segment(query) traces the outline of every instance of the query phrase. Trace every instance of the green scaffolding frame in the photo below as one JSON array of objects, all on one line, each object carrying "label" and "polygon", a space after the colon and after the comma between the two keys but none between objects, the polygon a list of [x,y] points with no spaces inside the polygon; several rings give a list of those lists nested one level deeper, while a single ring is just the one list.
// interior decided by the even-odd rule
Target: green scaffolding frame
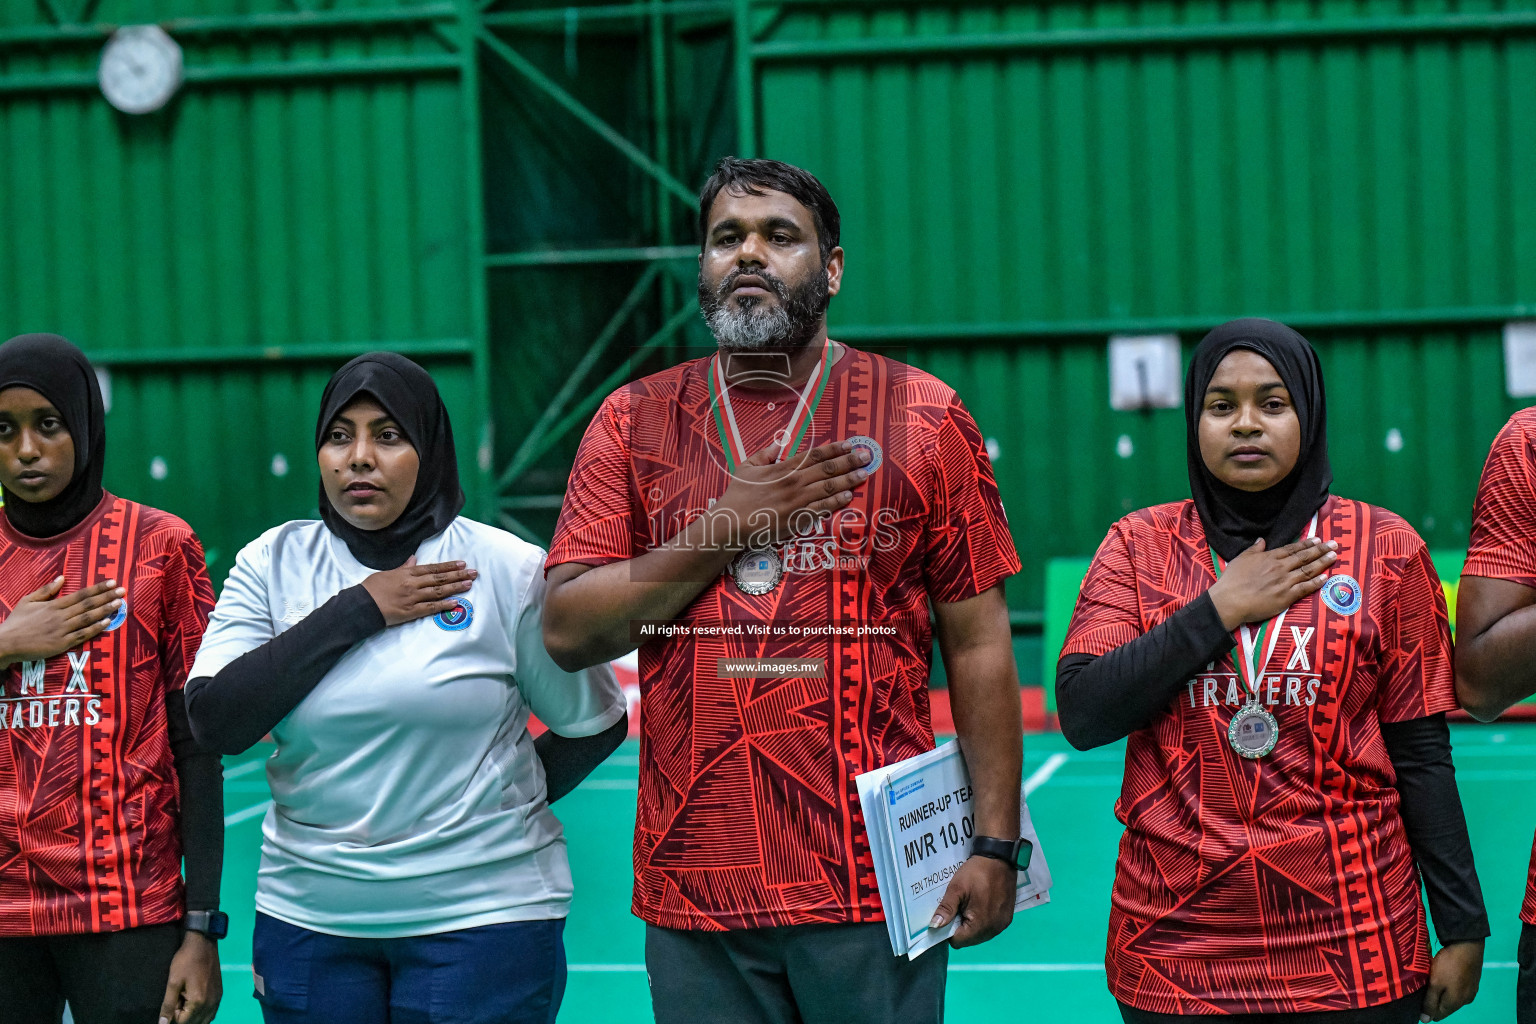
[{"label": "green scaffolding frame", "polygon": [[[697,247],[677,243],[678,212],[692,217],[697,187],[678,179],[669,134],[669,32],[673,18],[717,20],[722,27],[739,17],[744,6],[731,0],[639,0],[635,2],[575,8],[580,26],[600,26],[607,32],[633,32],[645,47],[652,116],[648,138],[638,143],[614,128],[517,49],[519,34],[572,28],[573,8],[559,7],[497,11],[495,3],[485,5],[478,36],[487,53],[511,69],[525,86],[558,106],[575,125],[593,134],[648,178],[654,219],[648,226],[652,244],[632,247],[554,248],[486,254],[486,272],[527,267],[630,265],[638,268],[635,283],[593,339],[583,347],[565,379],[551,389],[551,397],[496,476],[497,521],[506,528],[538,543],[549,539],[520,519],[527,511],[559,509],[565,492],[529,485],[528,473],[542,457],[578,436],[605,395],[624,382],[639,359],[674,343],[681,329],[698,315],[692,297]],[[641,309],[659,307],[661,326],[621,355],[613,350],[618,339]]]}]

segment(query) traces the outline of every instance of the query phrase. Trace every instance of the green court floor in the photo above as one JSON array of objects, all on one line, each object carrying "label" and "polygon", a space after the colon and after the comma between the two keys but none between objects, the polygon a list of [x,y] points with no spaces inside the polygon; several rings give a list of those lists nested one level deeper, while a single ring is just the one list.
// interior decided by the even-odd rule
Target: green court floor
[{"label": "green court floor", "polygon": [[[1056,878],[1052,904],[1020,915],[1004,935],[981,947],[954,953],[948,991],[948,1019],[1018,1019],[1043,1024],[1109,1024],[1120,1020],[1105,989],[1102,956],[1116,846],[1120,829],[1111,812],[1121,777],[1123,744],[1085,753],[1073,751],[1058,734],[1026,736],[1026,773],[1032,784],[1030,806]],[[565,937],[572,972],[560,1020],[572,1024],[626,1024],[651,1020],[643,960],[643,926],[629,914],[631,832],[634,820],[638,745],[631,741],[555,809],[566,825],[577,892]],[[1536,784],[1536,725],[1454,726],[1453,731],[1458,773],[1493,929],[1481,991],[1475,1003],[1452,1020],[1506,1024],[1513,1019],[1514,962],[1521,902],[1536,813],[1528,788]],[[261,1019],[251,991],[250,942],[261,817],[268,796],[260,763],[270,747],[226,762],[227,852],[223,899],[232,920],[232,935],[223,945],[226,997],[218,1019],[226,1024],[253,1024]]]}]

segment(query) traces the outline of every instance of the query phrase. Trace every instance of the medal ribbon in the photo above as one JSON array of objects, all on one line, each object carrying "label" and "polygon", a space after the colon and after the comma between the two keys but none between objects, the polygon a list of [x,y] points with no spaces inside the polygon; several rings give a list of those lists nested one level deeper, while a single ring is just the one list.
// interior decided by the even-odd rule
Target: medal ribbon
[{"label": "medal ribbon", "polygon": [[[830,340],[823,348],[820,359],[813,369],[805,387],[800,393],[790,420],[783,432],[776,461],[781,461],[795,454],[819,405],[832,368],[828,359]],[[727,460],[728,471],[734,474],[737,468],[749,458],[736,421],[725,378],[722,360],[718,353],[712,358],[709,376],[710,392],[717,428]]]},{"label": "medal ribbon", "polygon": [[[1260,626],[1255,636],[1247,624],[1240,625],[1239,631],[1242,653],[1238,659],[1239,673],[1250,696],[1250,704],[1258,704],[1263,675],[1272,656],[1288,609],[1284,609],[1274,617]],[[1212,565],[1219,580],[1227,563],[1211,548]],[[1315,513],[1303,538],[1316,536],[1317,517]],[[1262,650],[1262,662],[1258,658]]]}]

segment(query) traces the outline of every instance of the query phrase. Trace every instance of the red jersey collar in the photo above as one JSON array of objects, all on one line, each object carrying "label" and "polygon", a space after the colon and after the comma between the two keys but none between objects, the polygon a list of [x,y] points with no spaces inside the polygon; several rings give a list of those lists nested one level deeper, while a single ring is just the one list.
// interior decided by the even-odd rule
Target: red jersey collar
[{"label": "red jersey collar", "polygon": [[[731,392],[732,402],[750,402],[754,403],[783,402],[788,397],[791,401],[798,396],[798,390],[785,385],[762,387],[732,387]],[[829,338],[832,343],[840,347],[840,351],[828,377],[828,385],[849,371],[862,353],[848,345]],[[710,366],[713,355],[697,360],[696,370],[706,381],[711,371]]]},{"label": "red jersey collar", "polygon": [[26,547],[39,548],[49,548],[67,544],[95,526],[118,499],[108,491],[103,490],[102,498],[94,508],[82,521],[63,533],[49,537],[37,538],[20,533],[11,524],[8,516],[0,513],[0,541]]},{"label": "red jersey collar", "polygon": [[[1317,521],[1317,537],[1326,540],[1325,529],[1336,501],[1336,496],[1330,492],[1316,511]],[[1206,544],[1204,525],[1193,499],[1185,499],[1190,517],[1197,528],[1202,545]],[[1202,547],[1196,560],[1202,560],[1206,569],[1215,579],[1215,573],[1207,554],[1208,548]]]}]

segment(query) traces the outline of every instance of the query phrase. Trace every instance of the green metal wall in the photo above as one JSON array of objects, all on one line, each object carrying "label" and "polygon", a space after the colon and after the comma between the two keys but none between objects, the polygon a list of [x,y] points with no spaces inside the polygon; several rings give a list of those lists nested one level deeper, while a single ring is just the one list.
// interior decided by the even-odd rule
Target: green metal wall
[{"label": "green metal wall", "polygon": [[[238,548],[265,527],[315,510],[313,421],[326,377],[346,358],[372,348],[393,348],[420,356],[434,370],[453,412],[466,481],[474,491],[482,412],[476,392],[475,195],[462,55],[451,47],[456,5],[340,2],[308,15],[283,0],[99,0],[0,3],[0,332],[57,331],[77,341],[111,376],[108,485],[120,494],[173,510],[199,529],[220,580]],[[108,24],[162,21],[184,47],[188,81],[170,107],[152,116],[130,117],[112,111],[95,86],[95,66]]]},{"label": "green metal wall", "polygon": [[[313,514],[312,418],[326,374],[354,353],[384,347],[420,358],[437,377],[454,417],[470,514],[542,540],[550,534],[576,441],[601,394],[623,380],[630,355],[650,369],[672,361],[686,334],[705,340],[692,310],[691,210],[695,187],[717,157],[734,148],[730,0],[652,0],[631,6],[584,2],[550,9],[514,0],[32,0],[0,5],[0,332],[52,330],[74,337],[112,377],[110,487],[185,515],[205,538],[219,579],[238,547],[272,522]],[[156,21],[184,47],[187,84],[164,111],[138,118],[116,114],[99,96],[94,68],[114,26]]]},{"label": "green metal wall", "polygon": [[[78,339],[113,375],[111,486],[187,516],[222,560],[263,526],[313,510],[310,422],[324,376],[351,353],[386,346],[422,357],[445,386],[476,515],[547,538],[585,417],[625,372],[666,364],[705,340],[692,307],[692,191],[724,152],[765,153],[812,167],[841,200],[849,265],[833,333],[929,367],[960,389],[989,437],[1027,571],[1010,596],[1022,624],[1040,607],[1040,565],[1050,555],[1086,553],[1124,510],[1184,493],[1180,412],[1115,413],[1108,410],[1104,340],[1115,332],[1181,332],[1188,348],[1215,321],[1250,313],[1287,319],[1318,341],[1329,375],[1338,489],[1401,510],[1436,548],[1464,545],[1469,499],[1488,440],[1515,405],[1504,396],[1498,328],[1536,313],[1536,0],[1045,0],[986,4],[954,0],[657,0],[542,6],[527,0],[39,0],[0,7],[0,330],[56,330]],[[112,24],[159,20],[186,48],[188,83],[168,111],[140,119],[113,114],[95,89],[95,60]]]},{"label": "green metal wall", "polygon": [[1093,551],[1111,520],[1133,508],[1186,495],[1182,412],[1116,413],[1109,409],[1105,343],[1110,333],[1182,332],[1187,353],[1209,325],[1240,315],[1268,315],[1296,324],[1319,345],[1329,380],[1332,448],[1338,491],[1401,511],[1435,547],[1464,547],[1472,494],[1489,440],[1517,404],[1505,397],[1498,325],[1536,310],[1536,1],[1405,0],[1401,2],[1148,0],[1141,2],[979,4],[793,4],[758,15],[751,55],[758,151],[813,168],[841,200],[848,271],[832,315],[834,336],[862,344],[896,344],[958,389],[998,448],[997,468],[1026,573],[1009,598],[1016,609],[1039,609],[1044,559]]}]

